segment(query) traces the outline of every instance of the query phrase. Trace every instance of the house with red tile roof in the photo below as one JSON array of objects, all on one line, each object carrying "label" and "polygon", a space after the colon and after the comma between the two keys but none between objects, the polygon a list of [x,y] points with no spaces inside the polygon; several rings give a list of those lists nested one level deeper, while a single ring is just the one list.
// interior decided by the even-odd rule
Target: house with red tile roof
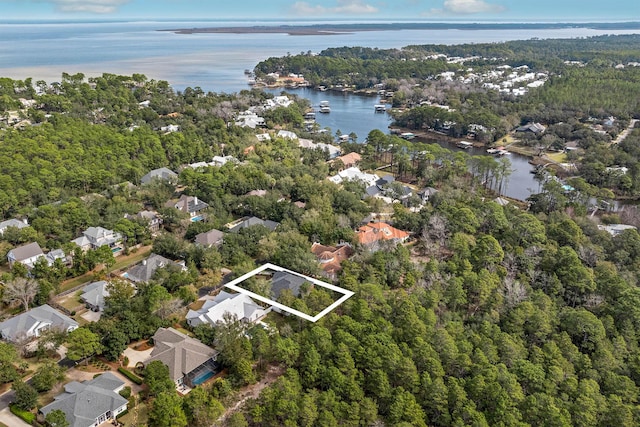
[{"label": "house with red tile roof", "polygon": [[341,244],[336,247],[322,245],[318,243],[313,243],[311,250],[318,260],[324,276],[332,280],[337,280],[337,275],[341,269],[341,262],[349,258],[354,253],[354,249],[348,244]]},{"label": "house with red tile roof", "polygon": [[407,240],[410,234],[383,222],[371,222],[362,226],[361,226],[356,234],[360,244],[371,249],[376,248],[378,244],[388,241],[393,244],[401,243]]}]

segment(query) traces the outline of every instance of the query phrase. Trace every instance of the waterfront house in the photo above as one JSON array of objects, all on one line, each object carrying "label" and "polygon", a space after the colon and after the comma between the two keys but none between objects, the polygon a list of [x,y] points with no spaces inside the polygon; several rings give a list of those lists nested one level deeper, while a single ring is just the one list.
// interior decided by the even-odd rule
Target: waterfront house
[{"label": "waterfront house", "polygon": [[637,227],[631,225],[623,224],[609,224],[607,225],[598,225],[598,229],[601,230],[606,231],[613,236],[616,236],[620,234],[626,230],[637,230]]},{"label": "waterfront house", "polygon": [[57,329],[63,331],[70,332],[74,330],[78,327],[78,323],[74,320],[50,306],[45,304],[15,316],[6,320],[0,324],[0,334],[2,339],[13,342],[39,337],[42,332],[51,329]]},{"label": "waterfront house", "polygon": [[82,382],[72,381],[64,386],[64,392],[56,396],[53,402],[41,408],[39,412],[45,416],[56,409],[63,412],[70,427],[94,427],[109,421],[114,422],[118,414],[127,410],[128,400],[119,394],[126,384],[112,373],[106,372],[90,380]]},{"label": "waterfront house", "polygon": [[539,123],[533,123],[533,122],[516,128],[516,132],[521,133],[528,133],[539,134],[545,131],[546,127]]}]

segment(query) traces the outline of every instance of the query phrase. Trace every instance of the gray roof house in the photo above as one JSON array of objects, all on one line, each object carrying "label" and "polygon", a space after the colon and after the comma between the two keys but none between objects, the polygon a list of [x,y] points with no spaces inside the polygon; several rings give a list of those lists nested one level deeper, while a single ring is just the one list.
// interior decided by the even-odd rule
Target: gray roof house
[{"label": "gray roof house", "polygon": [[185,385],[192,387],[206,380],[219,370],[216,360],[218,352],[196,339],[190,337],[172,328],[159,328],[153,336],[154,347],[145,365],[156,360],[160,361],[169,368],[169,375],[178,386]]},{"label": "gray roof house", "polygon": [[189,214],[192,218],[196,216],[198,212],[205,209],[209,207],[209,205],[201,200],[194,196],[188,196],[183,194],[179,199],[175,200],[171,200],[166,203],[164,207],[172,207],[181,211]]},{"label": "gray roof house", "polygon": [[96,281],[98,282],[93,282],[86,286],[82,290],[83,292],[80,297],[85,303],[95,311],[103,311],[105,304],[105,297],[109,296],[108,285],[109,283],[106,281]]},{"label": "gray roof house", "polygon": [[193,327],[202,324],[209,324],[214,326],[225,321],[225,314],[235,316],[238,320],[248,322],[255,322],[268,313],[268,309],[267,311],[253,301],[249,296],[241,293],[233,294],[224,291],[220,291],[213,299],[206,299],[202,307],[198,310],[189,310],[186,316],[187,323]]},{"label": "gray roof house", "polygon": [[152,254],[140,263],[128,269],[123,275],[123,277],[135,283],[142,282],[146,282],[150,281],[157,270],[171,265],[178,267],[184,270],[186,269],[185,264],[172,261],[158,254]]},{"label": "gray roof house", "polygon": [[157,232],[163,222],[163,220],[156,211],[144,210],[134,215],[125,214],[125,218],[131,220],[142,220],[147,222],[149,231],[153,233]]},{"label": "gray roof house", "polygon": [[0,222],[0,236],[4,233],[6,229],[10,227],[14,227],[18,229],[21,229],[29,226],[29,225],[26,219],[22,220],[20,220],[12,218],[12,219],[7,220]]},{"label": "gray roof house", "polygon": [[223,241],[224,236],[224,232],[214,229],[213,229],[206,232],[196,235],[195,240],[195,244],[206,247],[217,246],[221,245]]},{"label": "gray roof house", "polygon": [[176,173],[165,167],[152,170],[146,174],[141,178],[141,183],[146,184],[153,181],[154,179],[165,180],[172,182],[176,181],[178,177]]},{"label": "gray roof house", "polygon": [[33,242],[13,249],[8,252],[7,256],[10,267],[11,267],[17,262],[21,263],[29,269],[33,268],[34,264],[41,258],[44,258],[50,266],[59,258],[66,262],[67,257],[62,249],[55,249],[46,254],[42,250],[37,242]]},{"label": "gray roof house", "polygon": [[521,126],[517,128],[516,127],[516,132],[530,132],[536,134],[542,133],[546,130],[545,126],[539,123],[529,123],[526,125]]},{"label": "gray roof house", "polygon": [[271,231],[274,231],[280,224],[277,222],[269,220],[263,220],[254,216],[247,218],[236,224],[229,229],[229,232],[234,233],[238,233],[242,229],[257,225],[261,225],[264,226]]},{"label": "gray roof house", "polygon": [[37,242],[33,242],[10,250],[7,254],[8,261],[11,268],[16,262],[24,264],[28,268],[32,268],[35,263],[40,257],[45,257],[44,253],[41,248]]},{"label": "gray roof house", "polygon": [[61,410],[65,415],[70,427],[94,427],[110,420],[115,420],[116,416],[127,409],[128,400],[121,396],[118,392],[124,388],[125,383],[112,373],[107,372],[91,380],[82,382],[72,381],[64,386],[64,392],[56,396],[53,402],[41,408],[40,412],[45,416],[55,410]]},{"label": "gray roof house", "polygon": [[0,333],[3,339],[10,341],[18,341],[24,338],[31,338],[38,337],[42,331],[49,329],[54,328],[70,332],[78,327],[78,323],[64,314],[45,304],[15,316],[1,323],[0,324]]},{"label": "gray roof house", "polygon": [[122,236],[120,233],[100,227],[89,227],[82,233],[84,235],[71,241],[79,246],[84,251],[92,249],[96,249],[102,246],[108,245],[109,247],[114,248],[119,247],[122,241]]},{"label": "gray roof house", "polygon": [[301,286],[305,283],[309,283],[304,277],[296,275],[286,272],[282,271],[278,271],[273,274],[271,291],[275,299],[278,299],[283,291],[287,289],[290,290],[293,295],[297,297],[300,295]]}]

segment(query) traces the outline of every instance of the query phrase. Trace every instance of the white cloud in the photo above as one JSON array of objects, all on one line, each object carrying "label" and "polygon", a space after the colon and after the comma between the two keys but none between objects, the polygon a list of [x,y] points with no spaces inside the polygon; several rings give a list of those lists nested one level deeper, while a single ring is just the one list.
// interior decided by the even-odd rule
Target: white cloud
[{"label": "white cloud", "polygon": [[373,6],[365,3],[361,0],[338,0],[336,6],[332,7],[327,7],[319,5],[313,5],[307,2],[297,2],[292,5],[291,10],[294,14],[299,15],[313,17],[311,16],[322,15],[349,14],[352,15],[377,13],[379,9]]},{"label": "white cloud", "polygon": [[445,0],[441,9],[431,9],[430,14],[448,14],[458,14],[456,15],[465,14],[494,13],[506,11],[504,6],[489,3],[483,0]]},{"label": "white cloud", "polygon": [[38,0],[41,2],[54,4],[59,11],[64,12],[79,12],[103,14],[112,13],[117,11],[118,7],[129,2],[131,0]]}]

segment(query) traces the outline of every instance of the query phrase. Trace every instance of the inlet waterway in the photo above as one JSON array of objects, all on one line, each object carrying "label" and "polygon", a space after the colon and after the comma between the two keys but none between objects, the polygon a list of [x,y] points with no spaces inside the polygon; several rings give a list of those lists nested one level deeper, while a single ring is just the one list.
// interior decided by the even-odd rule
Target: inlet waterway
[{"label": "inlet waterway", "polygon": [[[317,112],[321,101],[329,101],[331,112],[326,114],[316,113],[316,120],[321,128],[330,128],[334,135],[338,130],[343,134],[356,133],[358,142],[363,142],[371,130],[379,129],[386,133],[391,122],[390,116],[385,113],[376,113],[374,107],[379,101],[379,97],[358,95],[347,92],[329,91],[324,92],[307,88],[289,89],[284,91],[309,100]],[[511,163],[512,172],[508,179],[503,194],[514,199],[524,200],[532,194],[540,191],[540,184],[534,177],[532,171],[533,167],[527,157],[514,153],[509,153],[508,158]],[[450,150],[462,151],[452,143],[442,140],[435,139],[430,141]],[[482,148],[474,148],[463,150],[470,155],[484,155],[491,156]],[[280,94],[284,89],[270,89],[266,91],[275,94]]]},{"label": "inlet waterway", "polygon": [[[93,21],[51,22],[26,21],[22,22],[0,22],[0,73],[0,77],[9,77],[22,80],[28,77],[49,82],[59,81],[63,71],[72,74],[80,72],[89,77],[105,73],[126,74],[141,73],[152,79],[167,80],[176,91],[189,87],[199,87],[206,91],[233,93],[249,87],[243,70],[252,68],[260,61],[270,57],[309,51],[317,53],[326,48],[340,46],[358,46],[384,48],[396,48],[417,44],[448,44],[494,42],[539,38],[571,38],[610,34],[626,34],[638,32],[633,30],[598,30],[583,28],[520,30],[415,30],[355,32],[348,34],[293,36],[282,34],[181,34],[157,31],[162,29],[222,26],[245,26],[286,24],[291,22],[178,21],[98,22]],[[319,114],[317,119],[320,124],[345,133],[355,132],[361,142],[372,129],[387,131],[389,121],[386,114],[374,113],[375,98],[340,93],[300,90],[295,92],[309,99],[316,106],[320,100],[330,100],[331,114]],[[523,200],[539,188],[525,157],[512,154],[510,158],[513,168],[505,195]],[[487,154],[480,149],[470,154]],[[454,148],[449,143],[441,142],[446,148]]]}]

